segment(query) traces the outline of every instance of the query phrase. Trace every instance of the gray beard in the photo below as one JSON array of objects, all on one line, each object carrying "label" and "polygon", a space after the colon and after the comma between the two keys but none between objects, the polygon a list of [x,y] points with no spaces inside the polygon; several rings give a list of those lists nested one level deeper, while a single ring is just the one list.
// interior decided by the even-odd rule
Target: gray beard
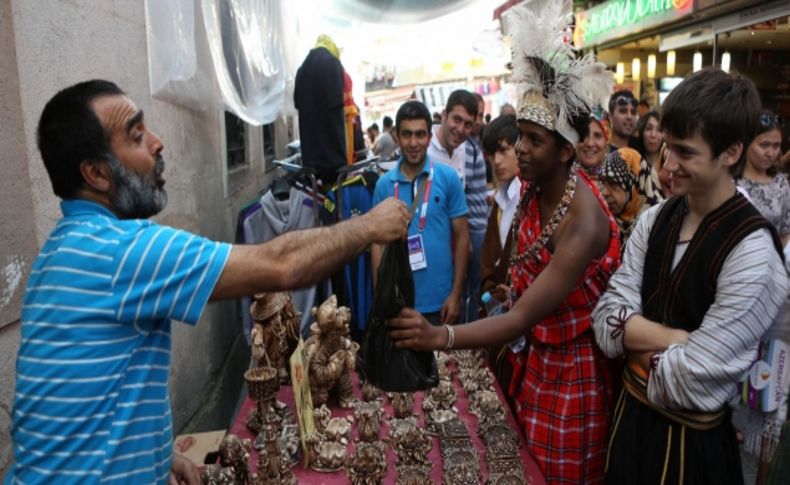
[{"label": "gray beard", "polygon": [[164,161],[161,155],[157,157],[154,170],[151,174],[141,175],[134,171],[126,168],[115,156],[108,155],[108,164],[111,169],[113,180],[114,190],[110,197],[113,208],[120,219],[145,219],[155,215],[162,211],[167,203],[167,192],[156,184],[156,178],[161,175],[164,169]]}]

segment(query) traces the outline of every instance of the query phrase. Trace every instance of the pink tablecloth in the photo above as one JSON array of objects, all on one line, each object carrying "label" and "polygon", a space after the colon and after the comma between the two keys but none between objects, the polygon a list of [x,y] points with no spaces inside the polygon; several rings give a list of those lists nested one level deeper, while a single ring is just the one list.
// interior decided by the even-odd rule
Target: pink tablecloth
[{"label": "pink tablecloth", "polygon": [[[477,418],[469,412],[467,395],[454,375],[453,382],[457,392],[458,399],[455,405],[459,413],[459,418],[467,424],[473,442],[480,458],[480,464],[484,483],[488,476],[488,471],[485,459],[485,446],[477,434]],[[300,483],[315,485],[350,483],[343,470],[333,473],[323,473],[304,468],[302,462],[292,469]],[[529,485],[543,485],[545,481],[536,463],[523,444],[523,434],[508,410],[508,421],[513,428],[519,431],[521,442],[520,452],[524,468],[524,474]],[[254,441],[255,435],[247,428],[245,423],[248,412],[254,407],[254,403],[247,397],[233,423],[231,432],[241,438],[248,438]],[[427,458],[433,463],[432,480],[437,484],[442,482],[443,470],[438,438],[433,437],[433,447]],[[388,471],[383,484],[394,484],[398,475],[395,466],[397,458],[392,448],[387,446]],[[290,386],[283,386],[278,393],[278,399],[288,405],[290,409],[295,411],[293,393]],[[422,407],[423,392],[416,392],[414,410],[419,419],[420,425],[424,427],[425,423]],[[329,402],[333,417],[351,415],[354,411],[338,408],[334,402]],[[357,398],[362,398],[357,375],[353,375],[354,391]],[[253,448],[250,458],[251,472],[256,470],[257,454]],[[384,396],[386,417],[391,417],[393,413],[390,401]],[[388,428],[386,420],[382,420],[381,438],[388,437]],[[354,449],[353,440],[358,432],[354,425],[351,443],[349,445],[349,455],[353,454]],[[505,402],[501,389],[496,385],[496,391],[499,395],[501,402]]]}]

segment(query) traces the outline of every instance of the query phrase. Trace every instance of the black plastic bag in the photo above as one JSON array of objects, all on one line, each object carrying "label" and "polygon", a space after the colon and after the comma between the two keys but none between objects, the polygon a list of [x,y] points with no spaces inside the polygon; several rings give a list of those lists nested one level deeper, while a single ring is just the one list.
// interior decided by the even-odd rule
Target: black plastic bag
[{"label": "black plastic bag", "polygon": [[389,244],[384,250],[377,274],[377,282],[363,347],[364,376],[369,383],[387,392],[412,392],[435,387],[438,383],[437,367],[433,352],[422,352],[396,348],[389,335],[386,320],[397,316],[402,306],[414,307],[415,292],[406,241],[399,240]]}]

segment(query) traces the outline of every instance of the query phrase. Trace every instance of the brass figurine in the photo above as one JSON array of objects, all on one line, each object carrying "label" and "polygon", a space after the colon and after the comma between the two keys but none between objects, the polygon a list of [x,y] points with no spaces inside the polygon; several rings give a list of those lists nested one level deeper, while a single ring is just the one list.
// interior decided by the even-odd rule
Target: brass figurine
[{"label": "brass figurine", "polygon": [[415,418],[408,418],[404,419],[394,419],[389,422],[389,442],[398,457],[399,462],[405,464],[431,464],[427,457],[432,447],[432,441],[429,435],[417,425]]},{"label": "brass figurine", "polygon": [[371,442],[378,441],[381,427],[381,420],[383,413],[383,408],[380,400],[366,402],[361,402],[357,404],[354,415],[357,422],[358,435],[360,440],[366,442]]},{"label": "brass figurine", "polygon": [[331,418],[331,412],[325,404],[319,408],[313,410],[314,419],[317,432],[321,433],[327,441],[336,441],[346,446],[351,435],[353,418],[351,416]]},{"label": "brass figurine", "polygon": [[230,468],[233,472],[233,483],[243,485],[247,483],[249,479],[249,459],[250,439],[241,439],[237,436],[233,434],[227,434],[221,442],[219,447],[220,463],[223,468]]},{"label": "brass figurine", "polygon": [[346,463],[345,468],[347,476],[353,485],[377,485],[381,483],[387,472],[387,463],[385,447],[384,443],[380,441],[368,442],[357,441],[356,444],[356,452]]},{"label": "brass figurine", "polygon": [[311,336],[305,344],[305,353],[308,362],[311,393],[314,406],[320,406],[328,402],[330,394],[334,394],[341,408],[352,408],[354,401],[351,373],[355,366],[356,355],[359,345],[349,339],[349,323],[351,315],[348,307],[337,307],[337,296],[333,295],[317,308],[313,308],[312,312],[317,321],[311,326]]},{"label": "brass figurine", "polygon": [[346,445],[340,443],[335,441],[328,441],[321,433],[313,432],[307,435],[305,439],[308,447],[309,459],[309,466],[313,469],[320,472],[334,472],[340,470],[345,464],[347,456]]},{"label": "brass figurine", "polygon": [[412,393],[393,393],[391,397],[391,401],[395,418],[402,419],[413,415],[414,397]]},{"label": "brass figurine", "polygon": [[398,474],[396,485],[433,485],[434,483],[430,475],[431,473],[431,465],[411,465],[397,464],[396,467]]}]

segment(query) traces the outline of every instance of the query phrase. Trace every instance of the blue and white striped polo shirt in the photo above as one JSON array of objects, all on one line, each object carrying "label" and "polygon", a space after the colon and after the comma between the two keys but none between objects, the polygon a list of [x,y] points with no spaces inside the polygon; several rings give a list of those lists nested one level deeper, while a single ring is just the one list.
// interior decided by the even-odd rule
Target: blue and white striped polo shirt
[{"label": "blue and white striped polo shirt", "polygon": [[196,325],[227,260],[231,246],[145,220],[120,220],[101,205],[83,200],[62,201],[63,214],[32,266],[21,314],[21,342],[17,360],[13,417],[14,463],[5,483],[166,483],[171,461],[173,432],[168,387],[171,346],[171,318]]}]

